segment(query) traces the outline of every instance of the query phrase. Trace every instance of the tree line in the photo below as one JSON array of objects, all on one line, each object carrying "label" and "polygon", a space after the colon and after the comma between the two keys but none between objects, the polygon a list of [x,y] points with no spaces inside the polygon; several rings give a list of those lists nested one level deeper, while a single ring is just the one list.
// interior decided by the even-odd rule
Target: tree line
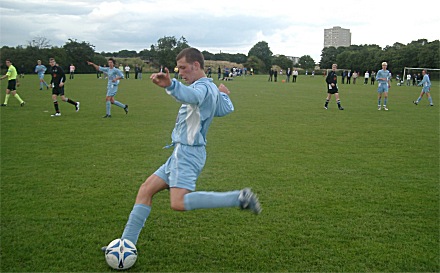
[{"label": "tree line", "polygon": [[[62,47],[52,46],[46,37],[36,37],[25,46],[8,47],[4,46],[0,49],[1,63],[1,68],[5,69],[4,59],[11,59],[15,66],[26,74],[32,73],[38,59],[42,60],[45,64],[50,57],[54,57],[61,66],[66,68],[73,63],[79,73],[95,73],[94,69],[85,62],[89,60],[101,65],[106,65],[108,57],[121,58],[131,58],[136,59],[154,69],[163,66],[171,68],[175,67],[175,57],[181,50],[190,46],[188,42],[183,36],[178,39],[173,36],[164,36],[148,49],[139,51],[121,50],[117,52],[103,52],[99,53],[95,51],[95,46],[85,41],[80,42],[74,39],[69,39]],[[322,50],[320,65],[322,69],[331,68],[332,63],[337,63],[339,68],[362,72],[380,69],[381,61],[388,61],[389,69],[396,74],[400,73],[404,67],[416,67],[439,68],[439,40],[429,42],[425,39],[420,39],[405,45],[396,42],[393,46],[388,46],[383,49],[376,45],[353,45],[349,47],[329,47]],[[309,55],[300,56],[298,63],[294,63],[292,59],[284,55],[274,55],[266,41],[260,41],[251,48],[247,54],[211,53],[207,51],[202,51],[206,60],[227,61],[241,64],[245,67],[252,68],[256,74],[263,74],[268,72],[272,66],[276,65],[283,69],[295,67],[307,70],[313,70],[317,64]]]},{"label": "tree line", "polygon": [[[401,43],[395,43],[391,46],[387,46],[383,49],[377,45],[352,45],[348,47],[332,47],[324,48],[322,51],[320,64],[321,68],[325,68],[330,69],[333,63],[337,63],[339,69],[349,69],[353,71],[358,71],[362,73],[373,70],[379,70],[383,61],[388,62],[388,68],[394,76],[398,74],[403,75],[403,71],[405,67],[427,68],[433,68],[438,69],[440,64],[439,53],[440,44],[438,39],[429,43],[426,39],[419,39],[405,45]],[[432,71],[430,74],[438,79],[440,73]]]}]

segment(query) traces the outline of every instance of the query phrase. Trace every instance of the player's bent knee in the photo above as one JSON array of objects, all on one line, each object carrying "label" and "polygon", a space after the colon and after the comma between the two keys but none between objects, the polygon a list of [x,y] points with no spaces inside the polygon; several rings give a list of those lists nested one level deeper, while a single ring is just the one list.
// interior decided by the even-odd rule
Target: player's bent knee
[{"label": "player's bent knee", "polygon": [[177,211],[185,211],[185,207],[183,202],[178,202],[171,200],[170,203],[171,209]]}]

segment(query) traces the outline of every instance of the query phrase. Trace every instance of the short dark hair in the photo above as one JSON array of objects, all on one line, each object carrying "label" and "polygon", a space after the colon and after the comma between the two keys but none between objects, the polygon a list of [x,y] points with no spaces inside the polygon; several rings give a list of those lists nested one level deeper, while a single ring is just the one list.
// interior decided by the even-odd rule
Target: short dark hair
[{"label": "short dark hair", "polygon": [[204,59],[203,55],[198,49],[189,47],[191,48],[186,48],[184,49],[177,55],[176,60],[177,61],[183,58],[185,58],[188,63],[199,62],[200,64],[201,69],[204,69]]},{"label": "short dark hair", "polygon": [[8,62],[12,63],[10,59],[6,59],[5,62]]},{"label": "short dark hair", "polygon": [[115,66],[116,64],[116,63],[114,59],[113,58],[109,58],[108,61],[112,61]]}]

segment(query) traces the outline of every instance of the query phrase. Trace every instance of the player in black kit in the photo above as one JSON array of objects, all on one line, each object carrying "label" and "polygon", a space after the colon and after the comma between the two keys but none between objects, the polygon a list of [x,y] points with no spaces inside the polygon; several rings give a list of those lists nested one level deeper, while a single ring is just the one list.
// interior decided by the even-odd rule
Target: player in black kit
[{"label": "player in black kit", "polygon": [[338,105],[339,110],[344,110],[344,109],[341,105],[339,97],[337,82],[337,73],[336,75],[337,64],[333,64],[332,67],[332,71],[329,72],[326,78],[326,82],[328,87],[328,93],[325,104],[324,108],[328,110],[328,104],[331,98],[331,95],[334,94],[335,96],[336,101]]},{"label": "player in black kit", "polygon": [[51,68],[51,72],[52,78],[50,84],[51,82],[52,93],[52,97],[54,104],[55,110],[55,114],[51,115],[52,117],[61,116],[57,99],[57,96],[61,96],[62,100],[71,104],[74,105],[77,112],[79,111],[79,108],[80,102],[76,102],[64,96],[64,84],[66,80],[65,74],[62,68],[57,65],[55,59],[50,57],[49,61]]}]

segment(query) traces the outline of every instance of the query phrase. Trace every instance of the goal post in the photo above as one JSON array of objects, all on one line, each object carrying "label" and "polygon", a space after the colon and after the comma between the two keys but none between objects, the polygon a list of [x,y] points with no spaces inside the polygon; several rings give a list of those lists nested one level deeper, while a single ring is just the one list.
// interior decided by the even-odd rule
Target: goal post
[{"label": "goal post", "polygon": [[402,79],[401,79],[403,82],[404,84],[407,80],[407,75],[410,74],[413,78],[413,71],[420,72],[424,70],[427,70],[429,74],[429,71],[440,71],[440,69],[434,68],[427,68],[409,67],[404,67],[404,71]]}]

